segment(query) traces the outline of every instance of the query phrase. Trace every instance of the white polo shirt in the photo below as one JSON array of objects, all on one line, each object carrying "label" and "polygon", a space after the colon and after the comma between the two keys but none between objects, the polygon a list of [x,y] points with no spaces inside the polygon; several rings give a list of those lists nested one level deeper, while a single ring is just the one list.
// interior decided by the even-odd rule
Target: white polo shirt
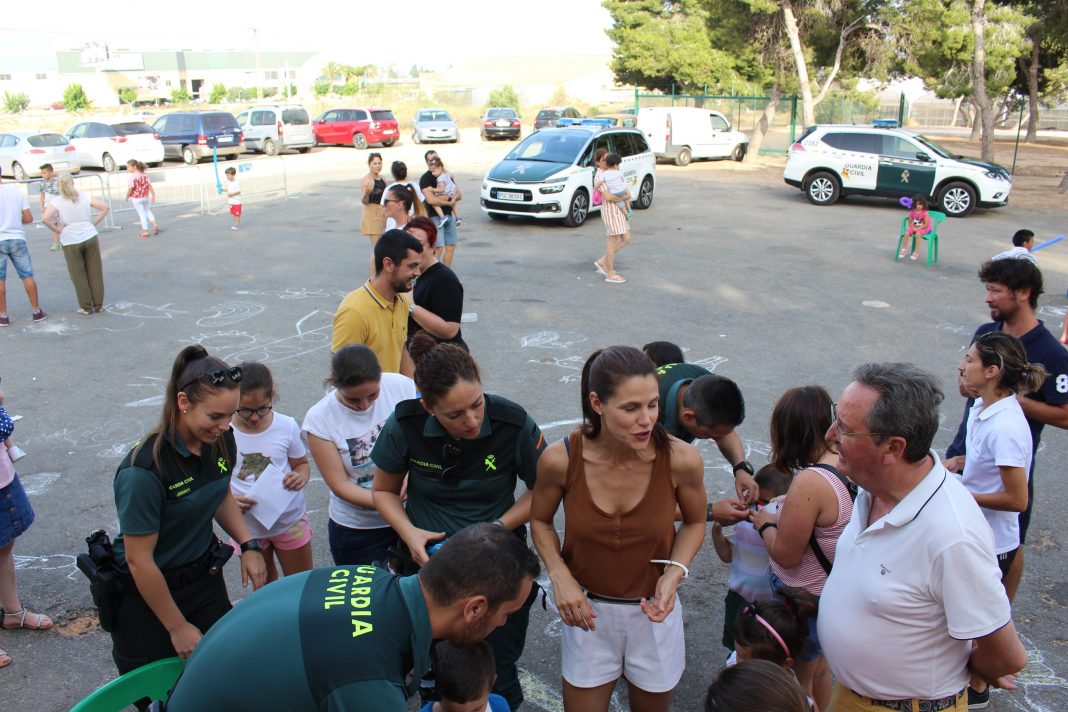
[{"label": "white polo shirt", "polygon": [[1010,621],[1011,613],[994,553],[991,531],[971,494],[943,466],[933,451],[934,464],[926,477],[885,516],[868,526],[871,495],[862,490],[856,499],[853,517],[839,539],[834,566],[819,601],[818,636],[833,675],[844,685],[861,695],[881,700],[934,699],[957,693],[967,685],[971,640],[993,633]]},{"label": "white polo shirt", "polygon": [[[1028,477],[1032,458],[1032,437],[1026,418],[1016,397],[1010,395],[983,409],[983,399],[977,399],[969,414],[967,429],[967,454],[962,481],[969,492],[981,494],[999,493],[1005,490],[999,467],[1004,466],[1022,468]],[[999,554],[1015,550],[1020,545],[1019,512],[981,509],[994,535],[995,554]]]}]

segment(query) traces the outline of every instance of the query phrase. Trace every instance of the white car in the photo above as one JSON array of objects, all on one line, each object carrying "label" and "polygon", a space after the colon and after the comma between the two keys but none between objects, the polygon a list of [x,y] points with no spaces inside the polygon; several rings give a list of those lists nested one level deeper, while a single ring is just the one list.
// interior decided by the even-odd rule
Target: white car
[{"label": "white car", "polygon": [[748,150],[749,136],[732,128],[731,124],[723,114],[713,110],[688,107],[641,107],[637,115],[637,126],[645,135],[657,158],[671,159],[679,166],[686,166],[694,159],[730,159],[741,162]]},{"label": "white car", "polygon": [[163,162],[164,150],[159,136],[146,122],[125,120],[112,123],[89,121],[76,124],[66,134],[69,141],[77,149],[78,159],[82,166],[103,168],[107,172],[121,170],[129,160],[134,159],[149,165],[155,165]]},{"label": "white car", "polygon": [[80,169],[76,150],[62,134],[44,131],[14,131],[0,134],[0,175],[11,176],[18,180],[41,176],[40,166],[47,163],[52,165],[56,172],[78,173]]},{"label": "white car", "polygon": [[592,161],[594,152],[602,147],[622,158],[620,169],[629,187],[635,209],[645,209],[651,206],[655,184],[655,158],[641,132],[633,128],[605,127],[603,120],[585,120],[591,122],[556,128],[547,128],[536,131],[512,149],[503,160],[490,169],[483,181],[480,196],[481,208],[494,220],[505,220],[509,215],[562,220],[566,226],[575,227],[583,225],[590,213],[601,209],[592,203],[594,167]]},{"label": "white car", "polygon": [[956,155],[926,137],[904,129],[853,125],[819,125],[808,128],[790,148],[783,179],[787,184],[801,189],[814,205],[831,205],[844,195],[865,195],[899,199],[906,196],[923,195],[931,201],[931,205],[951,217],[966,217],[977,207],[998,207],[1006,205],[1012,188],[1011,177],[1005,167]]}]

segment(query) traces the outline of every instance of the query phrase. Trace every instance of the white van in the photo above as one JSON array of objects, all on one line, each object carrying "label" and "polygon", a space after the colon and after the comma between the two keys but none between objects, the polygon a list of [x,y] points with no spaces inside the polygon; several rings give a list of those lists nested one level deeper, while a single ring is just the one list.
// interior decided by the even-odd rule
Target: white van
[{"label": "white van", "polygon": [[301,105],[269,105],[250,108],[237,116],[237,121],[243,132],[246,147],[250,150],[257,151],[273,156],[285,148],[295,149],[302,153],[309,151],[315,144],[315,138],[308,113]]},{"label": "white van", "polygon": [[748,149],[749,139],[744,133],[733,130],[729,121],[720,113],[712,110],[686,107],[645,107],[638,110],[637,126],[645,135],[656,157],[672,159],[679,166],[688,165],[692,159],[719,159],[730,158],[736,161],[742,161]]}]

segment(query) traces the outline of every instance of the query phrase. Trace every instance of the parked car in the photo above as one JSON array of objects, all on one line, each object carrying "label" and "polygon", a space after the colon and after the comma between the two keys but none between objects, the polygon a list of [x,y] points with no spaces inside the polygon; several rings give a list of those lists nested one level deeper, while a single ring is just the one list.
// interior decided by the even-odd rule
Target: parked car
[{"label": "parked car", "polygon": [[620,168],[629,187],[635,208],[645,209],[651,206],[655,184],[655,158],[641,132],[636,129],[584,124],[576,124],[568,127],[544,129],[533,133],[512,149],[503,160],[490,169],[483,181],[480,194],[480,206],[493,220],[504,220],[510,215],[549,219],[562,219],[565,225],[576,227],[583,224],[591,212],[601,210],[592,204],[594,167],[593,154],[599,147],[618,154],[623,159]]},{"label": "parked car", "polygon": [[373,144],[380,144],[384,147],[391,147],[399,138],[398,122],[391,111],[384,108],[372,107],[352,109],[334,109],[326,111],[314,120],[313,127],[316,144],[350,144],[359,149],[364,149]]},{"label": "parked car", "polygon": [[76,149],[62,134],[42,131],[11,131],[0,135],[0,175],[12,176],[17,180],[41,176],[40,166],[49,162],[57,172],[79,173],[80,169]]},{"label": "parked car", "polygon": [[77,150],[78,162],[84,167],[99,167],[108,172],[119,170],[131,159],[138,160],[149,165],[157,165],[163,161],[164,149],[159,136],[152,127],[141,121],[125,121],[110,123],[88,121],[76,124],[66,132],[67,139]]},{"label": "parked car", "polygon": [[415,144],[437,141],[455,142],[459,141],[459,133],[455,122],[446,109],[423,108],[418,110],[412,121],[412,138]]},{"label": "parked car", "polygon": [[731,124],[723,114],[712,110],[688,107],[644,107],[639,109],[637,116],[637,125],[644,133],[658,159],[662,158],[671,159],[679,166],[686,166],[694,159],[730,159],[741,161],[748,150],[749,139],[746,134],[732,129]]},{"label": "parked car", "polygon": [[482,140],[498,139],[499,138],[515,140],[520,137],[521,129],[521,118],[515,109],[504,107],[492,107],[487,109],[481,121],[480,132]]},{"label": "parked car", "polygon": [[599,114],[591,118],[608,121],[610,126],[617,126],[631,128],[636,127],[637,123],[635,114],[617,113],[615,114]]},{"label": "parked car", "polygon": [[556,127],[558,120],[562,118],[581,119],[582,115],[578,110],[573,107],[548,107],[540,110],[535,118],[534,129],[539,130],[543,128]]},{"label": "parked car", "polygon": [[785,182],[802,190],[814,205],[831,205],[844,195],[867,195],[898,199],[917,194],[926,195],[940,211],[951,217],[966,217],[977,207],[999,207],[1007,204],[1012,185],[1010,173],[1002,166],[956,155],[926,137],[904,129],[851,125],[818,125],[807,128],[790,148],[784,175]]},{"label": "parked car", "polygon": [[243,133],[246,149],[261,152],[274,157],[282,149],[294,149],[306,154],[316,141],[308,112],[301,105],[270,105],[253,107],[239,114],[236,120]]},{"label": "parked car", "polygon": [[163,145],[165,158],[179,158],[191,166],[206,157],[211,157],[215,151],[220,158],[235,158],[244,151],[243,135],[234,116],[226,112],[212,111],[171,112],[157,119],[153,126]]}]

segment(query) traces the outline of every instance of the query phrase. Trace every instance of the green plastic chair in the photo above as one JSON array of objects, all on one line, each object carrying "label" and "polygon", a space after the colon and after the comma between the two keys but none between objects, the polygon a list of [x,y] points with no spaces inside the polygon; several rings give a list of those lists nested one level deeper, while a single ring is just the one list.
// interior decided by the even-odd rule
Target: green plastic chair
[{"label": "green plastic chair", "polygon": [[[938,230],[938,226],[945,221],[947,216],[943,213],[938,211],[929,211],[928,213],[932,220],[932,231],[923,237],[928,243],[926,266],[929,267],[938,261],[938,245],[939,241]],[[894,260],[897,261],[901,259],[901,250],[906,236],[906,232],[908,224],[908,215],[902,219],[899,239],[894,255]]]},{"label": "green plastic chair", "polygon": [[153,701],[166,699],[185,666],[185,660],[175,657],[153,662],[129,672],[99,688],[74,706],[70,712],[119,712],[136,701],[146,697]]}]

